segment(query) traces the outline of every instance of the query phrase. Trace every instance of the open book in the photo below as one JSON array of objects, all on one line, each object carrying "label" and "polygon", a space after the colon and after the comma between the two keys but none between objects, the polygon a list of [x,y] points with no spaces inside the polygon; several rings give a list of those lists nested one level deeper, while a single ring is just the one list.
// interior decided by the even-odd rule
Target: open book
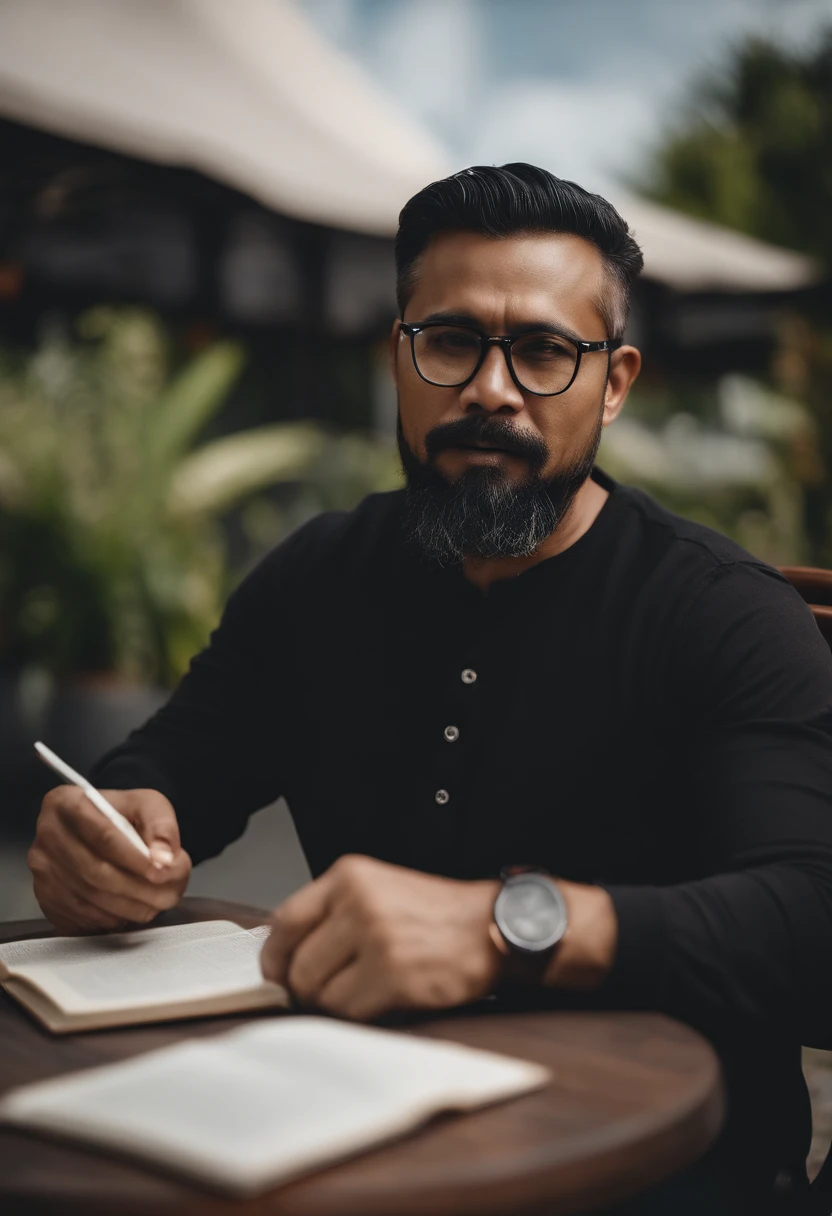
[{"label": "open book", "polygon": [[121,1025],[245,1011],[266,1007],[289,1006],[288,994],[282,987],[263,979],[258,961],[266,929],[247,931],[228,921],[210,921],[90,937],[62,937],[21,941],[0,945],[0,985],[50,1030],[58,1034]]},{"label": "open book", "polygon": [[157,1050],[127,1061],[16,1089],[0,1101],[0,1121],[62,1138],[74,1139],[134,1157],[231,1195],[249,1195],[409,1131],[439,1111],[472,1109],[544,1086],[551,1074],[542,1066],[451,1043],[315,1017],[261,1020],[234,1031]]}]

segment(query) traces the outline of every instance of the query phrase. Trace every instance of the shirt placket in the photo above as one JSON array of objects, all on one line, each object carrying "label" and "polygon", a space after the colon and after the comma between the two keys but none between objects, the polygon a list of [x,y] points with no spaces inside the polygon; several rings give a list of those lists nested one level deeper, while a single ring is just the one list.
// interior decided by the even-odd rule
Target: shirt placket
[{"label": "shirt placket", "polygon": [[468,643],[459,648],[461,652],[439,692],[439,711],[433,719],[432,732],[434,743],[426,773],[425,798],[430,807],[434,822],[438,817],[436,840],[442,844],[443,868],[449,874],[461,874],[465,827],[470,810],[469,804],[477,752],[477,722],[479,718],[479,704],[484,689],[485,677],[481,647]]}]

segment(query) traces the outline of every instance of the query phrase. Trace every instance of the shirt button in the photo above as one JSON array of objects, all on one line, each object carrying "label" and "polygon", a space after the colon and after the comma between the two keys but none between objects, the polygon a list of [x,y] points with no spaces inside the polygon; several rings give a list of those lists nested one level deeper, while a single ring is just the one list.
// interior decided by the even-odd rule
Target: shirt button
[{"label": "shirt button", "polygon": [[450,796],[447,790],[443,789],[439,789],[435,793],[434,797],[437,804],[441,805],[445,805],[449,802]]},{"label": "shirt button", "polygon": [[459,728],[453,725],[448,725],[444,730],[444,738],[449,742],[455,742],[459,737]]},{"label": "shirt button", "polygon": [[467,668],[462,671],[461,676],[463,683],[467,684],[471,684],[475,682],[477,678],[477,673],[473,669]]}]

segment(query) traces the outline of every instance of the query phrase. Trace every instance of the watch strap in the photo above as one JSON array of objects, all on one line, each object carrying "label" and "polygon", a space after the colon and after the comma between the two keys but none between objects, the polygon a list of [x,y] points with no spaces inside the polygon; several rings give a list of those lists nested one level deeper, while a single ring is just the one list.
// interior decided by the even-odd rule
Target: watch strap
[{"label": "watch strap", "polygon": [[496,989],[538,989],[541,985],[550,961],[557,947],[534,954],[525,954],[511,949],[503,937],[496,922],[492,920],[489,926],[489,932],[495,946],[502,956]]}]

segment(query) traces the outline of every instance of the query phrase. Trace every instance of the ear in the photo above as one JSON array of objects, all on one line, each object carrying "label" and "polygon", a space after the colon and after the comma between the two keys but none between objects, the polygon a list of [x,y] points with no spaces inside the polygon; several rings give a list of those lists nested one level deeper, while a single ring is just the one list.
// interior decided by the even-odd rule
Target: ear
[{"label": "ear", "polygon": [[617,349],[611,356],[609,372],[605,395],[602,426],[607,426],[618,416],[625,402],[629,390],[639,373],[641,366],[641,355],[639,350],[633,346],[625,345]]},{"label": "ear", "polygon": [[400,319],[396,319],[393,324],[390,337],[390,354],[391,370],[394,386],[398,390],[398,353],[401,340],[401,323]]}]

